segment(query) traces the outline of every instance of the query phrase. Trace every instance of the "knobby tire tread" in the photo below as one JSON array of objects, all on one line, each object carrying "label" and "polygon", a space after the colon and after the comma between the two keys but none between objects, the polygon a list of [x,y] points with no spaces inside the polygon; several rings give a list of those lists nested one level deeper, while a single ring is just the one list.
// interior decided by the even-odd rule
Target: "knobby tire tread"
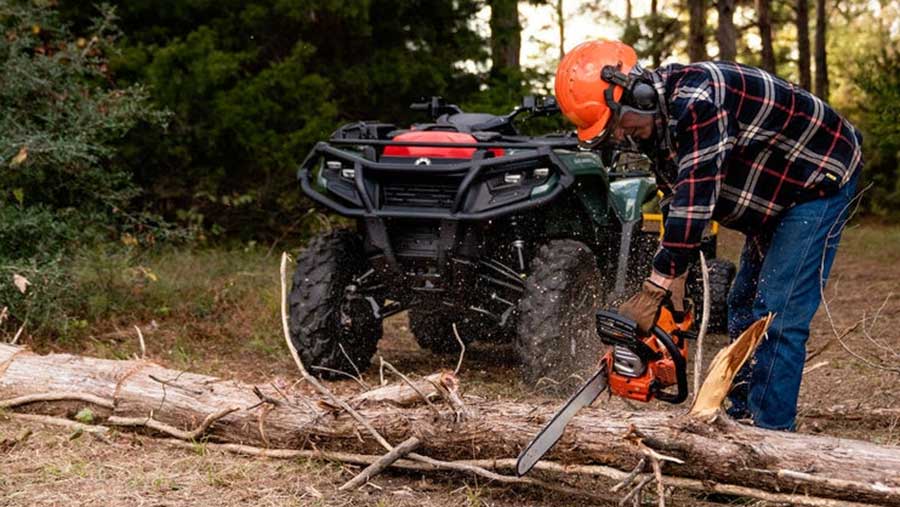
[{"label": "knobby tire tread", "polygon": [[[553,240],[539,249],[531,264],[532,269],[525,285],[525,292],[519,303],[519,321],[516,345],[521,364],[523,381],[534,387],[544,378],[559,383],[560,389],[567,390],[578,377],[590,373],[599,360],[600,346],[594,331],[594,314],[602,298],[599,290],[601,278],[594,255],[587,245],[573,240]],[[588,298],[580,306],[581,298]],[[576,350],[572,353],[573,341]]]},{"label": "knobby tire tread", "polygon": [[[312,374],[327,378],[337,378],[337,374],[313,368],[319,366],[355,375],[354,364],[361,372],[367,368],[383,332],[380,320],[363,330],[346,330],[340,324],[340,307],[345,286],[368,268],[359,236],[354,232],[346,230],[337,230],[313,238],[297,259],[296,267],[289,296],[289,325],[290,335],[303,363]],[[343,344],[344,350],[352,361],[352,366],[338,344]]]}]

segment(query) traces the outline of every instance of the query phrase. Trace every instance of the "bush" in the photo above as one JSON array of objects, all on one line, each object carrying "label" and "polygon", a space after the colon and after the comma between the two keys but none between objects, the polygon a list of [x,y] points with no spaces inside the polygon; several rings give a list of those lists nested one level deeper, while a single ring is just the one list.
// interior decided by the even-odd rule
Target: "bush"
[{"label": "bush", "polygon": [[[110,77],[107,63],[117,37],[114,10],[104,7],[85,35],[76,37],[61,21],[49,3],[15,0],[0,3],[0,28],[6,41],[0,50],[0,100],[4,111],[0,118],[0,299],[0,312],[6,308],[5,332],[28,320],[30,329],[50,329],[62,335],[77,318],[77,290],[70,273],[70,260],[78,250],[103,238],[120,238],[124,232],[135,241],[151,230],[172,231],[131,205],[140,192],[129,169],[117,161],[120,140],[138,123],[161,125],[167,116],[149,105],[147,92],[140,86],[117,87]],[[31,282],[24,292],[11,283],[14,274]]]},{"label": "bush", "polygon": [[859,106],[865,114],[861,126],[865,134],[864,147],[866,158],[865,174],[868,181],[872,183],[867,200],[869,210],[884,217],[900,218],[900,50],[887,46],[882,48],[866,62],[865,68],[859,68],[854,77],[854,82],[865,95]]}]

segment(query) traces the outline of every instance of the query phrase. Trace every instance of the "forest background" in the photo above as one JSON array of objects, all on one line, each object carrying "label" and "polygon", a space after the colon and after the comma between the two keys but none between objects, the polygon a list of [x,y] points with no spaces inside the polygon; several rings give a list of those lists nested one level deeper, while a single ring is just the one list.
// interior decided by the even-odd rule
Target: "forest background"
[{"label": "forest background", "polygon": [[650,68],[669,61],[734,60],[768,69],[825,99],[864,131],[866,156],[864,214],[880,221],[898,221],[900,211],[900,2],[891,0],[619,0],[612,3],[565,0],[187,0],[119,1],[100,5],[68,0],[0,0],[0,331],[9,339],[23,332],[37,339],[62,340],[83,338],[102,321],[113,328],[135,320],[213,317],[259,289],[257,280],[222,277],[224,287],[198,288],[218,274],[254,273],[280,249],[292,249],[336,219],[318,212],[295,186],[296,168],[312,145],[344,122],[374,118],[400,125],[423,119],[407,107],[422,96],[440,95],[471,110],[507,112],[528,93],[549,94],[556,63],[584,32],[571,29],[592,19],[609,34],[633,45]]}]

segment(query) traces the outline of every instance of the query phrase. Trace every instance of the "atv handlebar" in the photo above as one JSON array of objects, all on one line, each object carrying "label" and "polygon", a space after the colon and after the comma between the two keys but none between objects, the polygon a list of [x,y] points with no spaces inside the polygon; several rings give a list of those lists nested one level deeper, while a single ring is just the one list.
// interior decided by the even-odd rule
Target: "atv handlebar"
[{"label": "atv handlebar", "polygon": [[423,102],[415,102],[410,104],[409,108],[414,111],[427,112],[432,118],[436,118],[444,114],[457,114],[463,112],[461,108],[453,104],[447,104],[443,97],[437,96],[433,96],[426,100],[423,98]]},{"label": "atv handlebar", "polygon": [[[529,113],[533,116],[547,116],[560,113],[560,109],[554,95],[542,96],[529,95],[524,97],[520,105],[516,106],[512,111],[504,115],[496,116],[492,124],[480,125],[478,129],[487,131],[513,124],[514,119],[521,113]],[[433,96],[428,99],[423,98],[421,102],[413,102],[409,107],[412,111],[425,112],[433,119],[437,119],[443,115],[451,115],[465,113],[460,107],[454,104],[448,104],[443,97]]]}]

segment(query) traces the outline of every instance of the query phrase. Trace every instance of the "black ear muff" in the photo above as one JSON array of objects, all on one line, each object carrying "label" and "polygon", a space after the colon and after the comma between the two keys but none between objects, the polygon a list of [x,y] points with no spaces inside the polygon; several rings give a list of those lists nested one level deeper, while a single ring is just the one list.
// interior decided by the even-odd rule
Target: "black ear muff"
[{"label": "black ear muff", "polygon": [[650,84],[639,80],[632,85],[631,92],[632,99],[635,107],[643,111],[651,111],[656,109],[658,105],[657,102],[658,99],[656,89]]}]

